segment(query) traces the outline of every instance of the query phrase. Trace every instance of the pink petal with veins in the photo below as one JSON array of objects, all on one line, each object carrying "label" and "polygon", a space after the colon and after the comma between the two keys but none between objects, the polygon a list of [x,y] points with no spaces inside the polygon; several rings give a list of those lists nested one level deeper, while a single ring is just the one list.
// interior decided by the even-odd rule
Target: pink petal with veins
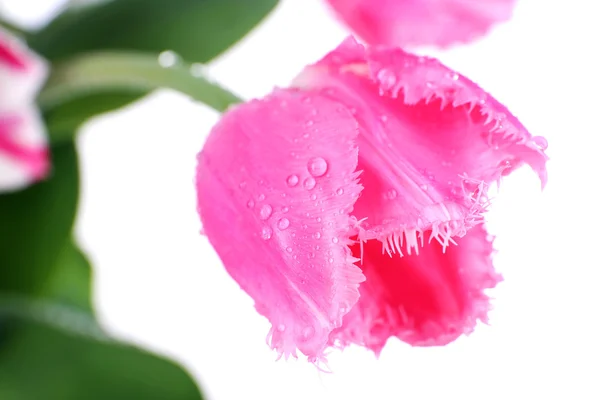
[{"label": "pink petal with veins", "polygon": [[357,182],[356,168],[358,153],[356,145],[357,125],[346,108],[319,95],[308,95],[292,90],[278,90],[266,98],[241,105],[228,112],[212,131],[198,159],[197,179],[198,205],[204,231],[231,275],[256,302],[256,309],[273,324],[267,341],[282,355],[295,354],[296,348],[314,360],[321,358],[332,330],[341,324],[341,317],[358,301],[358,285],[364,278],[349,249],[352,221],[349,214],[362,188]]},{"label": "pink petal with veins", "polygon": [[[529,164],[545,184],[546,140],[532,136],[508,110],[471,81],[432,59],[414,56],[398,49],[380,47],[366,48],[350,38],[319,62],[309,67],[294,81],[295,92],[279,90],[264,100],[250,102],[228,113],[212,132],[198,162],[198,203],[205,232],[230,273],[257,302],[257,309],[272,322],[271,345],[287,356],[297,348],[313,360],[322,360],[325,347],[357,343],[378,353],[391,336],[418,346],[443,345],[472,331],[478,320],[485,321],[490,304],[484,290],[494,287],[501,279],[492,267],[492,241],[481,224],[489,203],[488,188],[520,165]],[[309,186],[300,184],[310,178],[310,162],[316,158],[326,166]],[[285,229],[277,231],[278,221],[285,217]],[[303,341],[306,331],[310,340]]]},{"label": "pink petal with veins", "polygon": [[326,0],[340,19],[369,44],[381,44],[391,46],[433,45],[443,47],[462,42],[468,42],[486,34],[494,24],[510,20],[516,0],[353,0]]}]

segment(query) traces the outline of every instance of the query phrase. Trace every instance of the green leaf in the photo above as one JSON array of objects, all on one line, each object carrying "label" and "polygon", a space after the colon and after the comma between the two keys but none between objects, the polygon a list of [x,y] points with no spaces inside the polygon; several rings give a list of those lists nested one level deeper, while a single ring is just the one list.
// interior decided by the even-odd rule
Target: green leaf
[{"label": "green leaf", "polygon": [[51,140],[54,142],[66,139],[74,130],[79,125],[96,112],[101,112],[121,106],[136,97],[158,88],[170,88],[181,92],[219,111],[227,109],[231,104],[241,102],[239,98],[205,78],[202,73],[201,65],[176,62],[168,67],[161,66],[156,56],[144,53],[114,53],[100,52],[80,56],[56,65],[44,89],[38,99],[51,133]]},{"label": "green leaf", "polygon": [[0,399],[5,400],[129,400],[133,399],[156,400],[198,400],[202,398],[198,388],[188,373],[172,362],[134,347],[117,342],[107,337],[87,314],[80,314],[67,308],[41,303],[37,304],[3,299],[0,309],[0,318],[4,323],[4,338],[0,345]]},{"label": "green leaf", "polygon": [[88,260],[74,242],[68,241],[62,250],[57,261],[53,272],[46,284],[43,293],[44,297],[50,298],[62,304],[74,306],[83,311],[93,313],[93,309],[91,296],[92,276],[92,271]]},{"label": "green leaf", "polygon": [[76,211],[79,188],[78,166],[76,152],[73,143],[65,143],[52,149],[53,167],[52,175],[45,181],[18,192],[0,194],[0,277],[0,292],[38,293],[42,289],[53,270],[60,255],[69,240]]},{"label": "green leaf", "polygon": [[172,50],[188,61],[199,62],[206,62],[214,58],[242,38],[274,8],[279,0],[106,0],[102,1],[91,1],[87,6],[73,6],[53,21],[46,27],[30,37],[30,46],[52,61],[79,53],[94,50],[136,50],[156,53],[166,50]]},{"label": "green leaf", "polygon": [[71,139],[73,135],[82,124],[92,117],[111,111],[118,109],[137,100],[141,97],[148,93],[148,91],[142,90],[136,92],[132,90],[129,92],[115,92],[88,94],[79,93],[69,100],[66,100],[46,110],[44,114],[45,121],[53,143]]}]

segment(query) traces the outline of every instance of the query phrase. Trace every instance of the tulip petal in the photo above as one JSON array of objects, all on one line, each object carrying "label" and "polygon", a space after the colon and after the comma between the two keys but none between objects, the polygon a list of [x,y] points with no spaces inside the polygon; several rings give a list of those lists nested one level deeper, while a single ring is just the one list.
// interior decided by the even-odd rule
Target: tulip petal
[{"label": "tulip petal", "polygon": [[27,48],[24,43],[12,36],[8,33],[0,29],[0,109],[16,109],[25,104],[33,103],[38,92],[46,78],[48,69],[45,62],[38,56]]},{"label": "tulip petal", "polygon": [[379,44],[393,46],[431,45],[446,47],[452,44],[470,41],[486,34],[494,24],[510,20],[516,0],[357,0],[327,0],[338,17],[366,42],[373,45]]},{"label": "tulip petal", "polygon": [[[358,220],[366,219],[362,225],[361,240],[376,238],[386,244],[396,236],[406,236],[407,252],[418,251],[417,236],[428,231],[429,237],[448,245],[452,237],[464,235],[469,228],[481,222],[488,203],[487,192],[490,185],[524,164],[530,164],[545,185],[546,171],[545,139],[531,135],[507,109],[471,81],[433,59],[415,56],[398,49],[378,48],[366,49],[350,37],[340,47],[313,66],[307,68],[296,81],[296,85],[325,93],[351,109],[360,126],[358,169],[363,171],[362,181],[365,188],[353,214]],[[393,239],[389,250],[403,251],[393,246]]]},{"label": "tulip petal", "polygon": [[230,274],[255,301],[258,312],[268,318],[272,325],[268,341],[283,356],[295,355],[296,348],[314,361],[320,360],[332,330],[342,322],[342,318],[358,300],[358,285],[364,278],[348,246],[356,224],[349,215],[362,188],[357,181],[356,169],[358,154],[356,139],[358,132],[356,123],[347,109],[320,95],[307,95],[295,90],[277,90],[268,97],[238,106],[226,113],[212,131],[198,159],[197,177],[198,207],[204,231]]},{"label": "tulip petal", "polygon": [[41,119],[33,109],[25,109],[19,114],[0,115],[0,191],[16,190],[24,187],[31,183],[43,179],[48,173],[50,169],[50,157],[46,142],[46,137]]},{"label": "tulip petal", "polygon": [[[419,255],[391,256],[381,253],[381,248],[376,241],[367,241],[362,248],[364,261],[361,266],[366,280],[360,287],[360,299],[350,313],[344,317],[343,327],[335,330],[331,339],[341,345],[359,344],[379,353],[389,338],[394,336],[409,344],[419,346],[445,345],[461,335],[471,333],[478,319],[486,323],[490,300],[483,291],[495,286],[502,278],[494,271],[492,263],[492,239],[483,226],[479,224],[457,241],[457,246],[451,246],[444,252],[443,246],[436,242],[424,247]],[[353,251],[356,256],[361,252],[360,245],[354,245]]]}]

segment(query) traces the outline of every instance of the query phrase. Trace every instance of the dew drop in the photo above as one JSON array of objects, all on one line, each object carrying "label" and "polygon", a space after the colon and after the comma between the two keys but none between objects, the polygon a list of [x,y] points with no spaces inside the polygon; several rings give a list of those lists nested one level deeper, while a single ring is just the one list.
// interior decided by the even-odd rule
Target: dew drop
[{"label": "dew drop", "polygon": [[264,204],[260,209],[259,214],[261,219],[264,220],[268,219],[271,216],[272,212],[272,207],[268,204]]},{"label": "dew drop", "polygon": [[424,191],[427,191],[428,189],[428,185],[424,184],[419,187]]},{"label": "dew drop", "polygon": [[344,193],[344,189],[342,188],[338,188],[336,192],[339,195],[343,195]]},{"label": "dew drop", "polygon": [[389,199],[395,199],[397,195],[397,194],[396,190],[392,189],[388,191],[388,195],[387,193]]},{"label": "dew drop", "polygon": [[457,73],[453,73],[451,77],[452,80],[457,81],[459,79],[459,75]]},{"label": "dew drop", "polygon": [[178,57],[176,53],[170,50],[168,50],[160,53],[158,57],[158,62],[161,67],[165,68],[169,68],[173,67],[177,63]]},{"label": "dew drop", "polygon": [[309,127],[314,125],[314,121],[313,120],[309,120],[306,122],[306,126]]},{"label": "dew drop", "polygon": [[272,236],[272,230],[270,227],[266,226],[262,228],[261,237],[265,240],[269,240]]},{"label": "dew drop", "polygon": [[282,210],[283,213],[285,213],[289,212],[289,208],[287,207],[283,207]]},{"label": "dew drop", "polygon": [[252,199],[247,202],[247,206],[249,209],[253,209],[255,205],[254,199],[253,201]]},{"label": "dew drop", "polygon": [[289,254],[290,253],[293,251],[292,247],[287,247],[286,250]]},{"label": "dew drop", "polygon": [[333,237],[335,238],[332,238],[332,242],[335,244],[336,244],[340,241],[339,240],[337,237]]},{"label": "dew drop", "polygon": [[319,177],[323,175],[327,172],[328,166],[327,162],[322,158],[320,157],[316,157],[309,160],[308,165],[308,170],[311,175],[315,177]]},{"label": "dew drop", "polygon": [[280,230],[284,230],[288,228],[290,224],[290,221],[286,218],[281,218],[278,222],[278,227]]},{"label": "dew drop", "polygon": [[321,233],[319,232],[315,232],[317,233],[314,233],[313,237],[316,239],[320,239],[321,237]]},{"label": "dew drop", "polygon": [[539,136],[535,136],[534,138],[533,136],[533,141],[541,150],[545,150],[548,148],[548,144],[547,140],[543,137]]},{"label": "dew drop", "polygon": [[317,199],[317,195],[316,194],[312,194],[310,197],[310,199],[314,201],[315,200]]},{"label": "dew drop", "polygon": [[287,180],[286,181],[288,186],[290,187],[294,187],[298,184],[299,180],[298,176],[293,174],[293,175],[288,176]]},{"label": "dew drop", "polygon": [[323,220],[322,219],[321,217],[317,217],[316,219],[317,223],[319,223]]},{"label": "dew drop", "polygon": [[309,326],[303,329],[302,334],[303,339],[307,340],[311,338],[314,334],[314,328]]},{"label": "dew drop", "polygon": [[264,201],[265,199],[265,195],[263,194],[259,194],[257,198],[258,201]]},{"label": "dew drop", "polygon": [[284,324],[279,324],[277,328],[278,331],[280,332],[284,332],[286,328]]},{"label": "dew drop", "polygon": [[316,186],[316,182],[314,178],[310,177],[306,179],[303,184],[304,188],[308,190],[311,190]]},{"label": "dew drop", "polygon": [[329,260],[328,260],[331,265],[334,261],[334,259],[333,258],[329,258]]},{"label": "dew drop", "polygon": [[199,78],[203,76],[205,67],[200,63],[193,63],[190,67],[190,74],[194,77]]}]

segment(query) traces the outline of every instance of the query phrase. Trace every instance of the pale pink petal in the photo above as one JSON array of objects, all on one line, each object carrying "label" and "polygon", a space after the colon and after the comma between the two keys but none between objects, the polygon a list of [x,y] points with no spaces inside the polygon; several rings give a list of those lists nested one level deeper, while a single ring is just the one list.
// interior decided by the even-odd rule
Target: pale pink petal
[{"label": "pale pink petal", "polygon": [[38,56],[27,48],[25,44],[18,39],[12,36],[7,32],[0,29],[0,110],[4,110],[8,109],[13,110],[17,109],[24,105],[28,105],[32,103],[45,80],[47,75],[47,67],[45,62]]},{"label": "pale pink petal", "polygon": [[443,47],[462,42],[468,42],[487,33],[493,25],[510,19],[516,0],[327,0],[337,16],[359,36],[370,44],[380,44],[392,46],[433,45]]},{"label": "pale pink petal", "polygon": [[257,310],[273,324],[268,339],[272,347],[284,356],[295,355],[296,348],[313,360],[320,359],[329,340],[330,331],[341,324],[341,318],[358,300],[358,285],[364,278],[349,249],[353,223],[349,215],[362,188],[357,182],[356,168],[358,151],[356,145],[357,125],[347,109],[319,95],[308,95],[292,90],[278,90],[266,98],[240,105],[226,113],[211,133],[198,159],[197,179],[198,205],[204,231],[230,274],[255,301]]},{"label": "pale pink petal", "polygon": [[[344,319],[343,326],[331,334],[331,341],[342,345],[357,344],[367,347],[378,354],[390,337],[397,337],[411,345],[420,346],[445,345],[461,335],[471,333],[478,320],[487,321],[487,313],[490,307],[489,299],[483,290],[494,287],[502,278],[494,271],[492,260],[492,237],[488,235],[482,225],[477,225],[444,252],[443,247],[436,241],[421,248],[418,254],[391,257],[381,251],[381,244],[376,241],[367,241],[362,248],[364,262],[360,265],[367,280],[360,285],[360,300]],[[351,247],[356,257],[361,255],[361,245]]]},{"label": "pale pink petal", "polygon": [[35,110],[30,108],[21,110],[19,114],[0,114],[0,192],[20,189],[43,178],[48,174],[50,167],[49,151],[47,147],[45,131],[41,119]]}]

